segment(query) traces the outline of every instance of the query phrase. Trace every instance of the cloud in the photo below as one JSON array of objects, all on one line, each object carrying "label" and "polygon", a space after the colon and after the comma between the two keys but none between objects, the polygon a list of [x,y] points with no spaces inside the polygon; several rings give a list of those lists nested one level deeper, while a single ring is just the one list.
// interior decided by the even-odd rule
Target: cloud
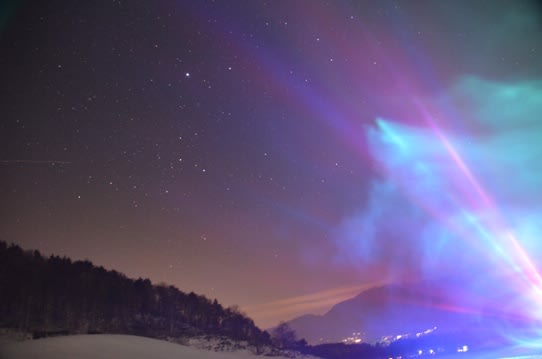
[{"label": "cloud", "polygon": [[452,86],[449,95],[438,100],[442,103],[448,101],[454,106],[458,106],[463,116],[467,116],[468,120],[487,126],[491,131],[501,132],[505,130],[520,131],[529,127],[541,128],[542,124],[539,120],[539,115],[542,108],[542,80],[533,80],[510,83],[483,80],[475,76],[464,76]]},{"label": "cloud", "polygon": [[542,112],[542,81],[524,81],[511,84],[486,81],[470,76],[462,79],[452,88],[450,98],[451,105],[460,109],[458,113],[464,120],[480,125],[483,133],[477,137],[463,135],[461,145],[472,164],[493,194],[506,204],[520,201],[525,204],[535,199],[534,206],[541,204],[532,193],[542,187],[542,122],[539,117]]},{"label": "cloud", "polygon": [[[364,206],[344,219],[334,235],[338,248],[338,258],[362,267],[384,262],[393,276],[406,271],[415,272],[424,277],[446,274],[466,277],[492,271],[523,273],[523,277],[534,277],[531,258],[541,257],[542,247],[537,239],[542,235],[542,199],[539,194],[542,187],[542,122],[538,119],[542,111],[542,81],[531,80],[512,83],[489,81],[472,76],[460,79],[442,96],[420,106],[418,126],[378,118],[366,131],[369,154],[380,170],[380,177],[373,179],[368,199]],[[437,119],[429,117],[425,108],[437,109],[442,116]]]}]

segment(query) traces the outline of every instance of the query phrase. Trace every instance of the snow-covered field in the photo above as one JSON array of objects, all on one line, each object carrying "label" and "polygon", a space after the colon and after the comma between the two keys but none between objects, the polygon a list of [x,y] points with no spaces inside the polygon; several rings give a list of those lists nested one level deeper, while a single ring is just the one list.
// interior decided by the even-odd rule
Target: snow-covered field
[{"label": "snow-covered field", "polygon": [[0,349],[0,359],[29,359],[33,358],[40,359],[114,359],[254,359],[261,358],[246,351],[228,352],[216,352],[194,348],[164,341],[136,336],[122,335],[76,335],[15,342],[2,342]]}]

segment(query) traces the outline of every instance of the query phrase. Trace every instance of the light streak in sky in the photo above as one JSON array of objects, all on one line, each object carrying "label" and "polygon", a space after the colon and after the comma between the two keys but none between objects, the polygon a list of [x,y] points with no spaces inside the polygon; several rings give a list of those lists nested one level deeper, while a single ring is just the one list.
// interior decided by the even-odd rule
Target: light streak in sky
[{"label": "light streak in sky", "polygon": [[19,159],[17,160],[0,160],[0,163],[9,164],[25,163],[28,164],[69,164],[73,163],[71,161],[55,160],[29,160]]},{"label": "light streak in sky", "polygon": [[358,294],[362,291],[375,286],[385,284],[382,282],[374,282],[362,285],[345,286],[299,296],[284,298],[270,302],[243,307],[248,313],[257,314],[262,320],[261,325],[265,328],[276,324],[275,317],[280,316],[290,318],[294,317],[300,313],[323,313],[339,302],[349,299]]},{"label": "light streak in sky", "polygon": [[[489,242],[488,244],[494,247],[494,251],[500,256],[515,270],[520,272],[523,278],[531,284],[540,292],[542,285],[542,278],[531,259],[513,233],[509,230],[507,225],[500,212],[490,197],[476,178],[462,157],[450,141],[438,127],[432,119],[427,116],[426,121],[430,126],[462,175],[475,191],[481,203],[487,211],[496,213],[498,223],[492,225],[492,236],[484,236]],[[503,251],[502,246],[507,247],[507,251]],[[542,304],[542,296],[538,299]],[[505,245],[510,243],[510,246]]]}]

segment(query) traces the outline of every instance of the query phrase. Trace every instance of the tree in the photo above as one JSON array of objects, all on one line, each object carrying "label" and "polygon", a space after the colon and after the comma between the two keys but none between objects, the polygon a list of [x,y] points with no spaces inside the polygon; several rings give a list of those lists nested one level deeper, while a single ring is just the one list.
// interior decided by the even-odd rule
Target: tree
[{"label": "tree", "polygon": [[285,322],[281,322],[277,327],[273,329],[271,335],[273,344],[281,349],[285,349],[292,348],[295,346],[297,338],[295,331],[291,328],[289,324]]}]

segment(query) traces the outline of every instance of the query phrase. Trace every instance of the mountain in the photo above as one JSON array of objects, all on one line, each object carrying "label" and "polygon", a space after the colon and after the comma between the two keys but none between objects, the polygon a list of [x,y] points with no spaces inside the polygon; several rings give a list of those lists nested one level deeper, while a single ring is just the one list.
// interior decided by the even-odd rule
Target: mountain
[{"label": "mountain", "polygon": [[484,302],[477,296],[464,290],[460,283],[424,281],[415,283],[387,285],[373,288],[364,291],[355,297],[339,303],[334,306],[324,315],[307,315],[296,318],[288,322],[300,338],[305,338],[308,343],[314,344],[330,342],[339,342],[349,337],[359,337],[365,342],[373,342],[381,340],[384,336],[392,336],[421,333],[438,328],[439,332],[460,330],[481,324],[481,311],[485,309]]}]

